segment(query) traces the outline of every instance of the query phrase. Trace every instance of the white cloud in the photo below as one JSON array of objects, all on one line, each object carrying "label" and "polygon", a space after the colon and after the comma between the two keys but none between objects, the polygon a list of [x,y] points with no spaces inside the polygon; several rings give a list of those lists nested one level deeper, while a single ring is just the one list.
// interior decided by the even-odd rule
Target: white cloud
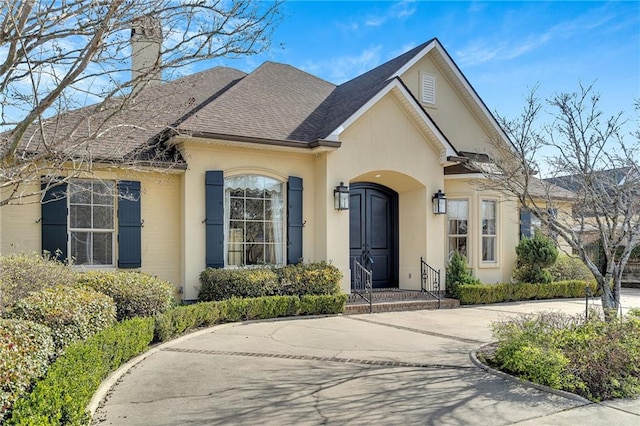
[{"label": "white cloud", "polygon": [[376,45],[365,50],[360,54],[355,56],[351,55],[346,55],[330,58],[322,62],[318,62],[309,60],[299,67],[307,72],[324,78],[333,83],[338,84],[342,83],[373,68],[381,63],[382,59],[381,55],[382,49],[382,45]]},{"label": "white cloud", "polygon": [[[469,44],[456,52],[457,60],[461,66],[471,66],[497,60],[511,60],[552,43],[570,38],[606,25],[616,17],[609,14],[603,14],[599,11],[579,16],[572,20],[564,21],[550,27],[544,31],[523,37],[507,39],[503,33],[496,32],[493,38],[482,38],[474,40]],[[510,34],[514,32],[509,29]]]}]

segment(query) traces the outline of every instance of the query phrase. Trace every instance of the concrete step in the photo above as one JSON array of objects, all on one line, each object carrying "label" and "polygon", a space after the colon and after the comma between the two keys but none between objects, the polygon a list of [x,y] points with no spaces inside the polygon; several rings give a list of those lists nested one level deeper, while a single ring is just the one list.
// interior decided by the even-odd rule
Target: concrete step
[{"label": "concrete step", "polygon": [[[383,289],[382,289],[375,289],[372,293],[372,299],[374,303],[379,302],[390,301],[388,302],[397,301],[426,300],[431,300],[435,299],[433,296],[426,292],[414,290]],[[349,296],[347,303],[362,303],[363,299],[358,295],[352,292]]]},{"label": "concrete step", "polygon": [[[432,309],[438,309],[438,300],[410,300],[388,301],[378,301],[373,303],[372,307],[373,313],[382,312],[389,312],[415,310]],[[369,313],[369,305],[361,299],[359,303],[353,302],[347,304],[345,310],[346,315]],[[442,299],[440,308],[445,309],[450,309],[459,307],[459,300],[455,299]]]}]

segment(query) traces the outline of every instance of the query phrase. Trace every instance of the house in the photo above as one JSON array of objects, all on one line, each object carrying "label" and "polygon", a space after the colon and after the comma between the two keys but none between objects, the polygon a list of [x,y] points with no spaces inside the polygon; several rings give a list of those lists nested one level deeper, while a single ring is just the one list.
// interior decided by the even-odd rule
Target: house
[{"label": "house", "polygon": [[[516,260],[515,247],[520,239],[520,216],[517,201],[499,192],[483,190],[476,184],[484,177],[462,166],[473,156],[490,156],[497,140],[508,150],[511,143],[479,96],[437,38],[431,40],[343,84],[335,85],[286,64],[266,62],[250,73],[220,66],[170,82],[155,84],[143,90],[132,109],[103,129],[101,138],[81,147],[95,159],[94,168],[85,178],[62,179],[60,185],[46,189],[42,203],[5,206],[0,209],[0,247],[3,253],[19,250],[56,251],[86,268],[122,268],[146,271],[176,284],[183,300],[196,300],[200,272],[207,267],[233,267],[266,263],[277,264],[326,260],[343,272],[342,290],[350,292],[353,259],[370,258],[374,287],[420,288],[420,258],[443,273],[449,256],[455,249],[466,255],[474,275],[487,283],[509,281]],[[55,118],[57,131],[71,141],[102,126],[100,120],[83,109]],[[334,196],[348,191],[348,211],[334,204]],[[25,149],[39,150],[36,135]],[[436,211],[446,201],[446,214]]]}]

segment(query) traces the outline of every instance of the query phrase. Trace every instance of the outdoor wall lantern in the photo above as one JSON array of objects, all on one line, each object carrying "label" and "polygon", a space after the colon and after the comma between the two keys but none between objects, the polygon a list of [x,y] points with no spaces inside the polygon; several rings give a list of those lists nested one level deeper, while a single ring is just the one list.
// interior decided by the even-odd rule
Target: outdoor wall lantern
[{"label": "outdoor wall lantern", "polygon": [[349,210],[349,187],[345,186],[343,182],[340,182],[340,185],[336,186],[334,190],[334,208],[339,211],[344,210]]},{"label": "outdoor wall lantern", "polygon": [[438,215],[441,214],[446,214],[446,197],[444,193],[440,190],[432,196],[433,213]]}]

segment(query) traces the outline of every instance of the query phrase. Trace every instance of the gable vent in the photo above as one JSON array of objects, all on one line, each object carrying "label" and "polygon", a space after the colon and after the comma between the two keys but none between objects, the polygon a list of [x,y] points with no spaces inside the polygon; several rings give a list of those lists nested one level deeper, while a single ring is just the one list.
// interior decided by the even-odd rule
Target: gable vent
[{"label": "gable vent", "polygon": [[435,104],[436,93],[435,88],[436,90],[436,80],[435,76],[426,74],[422,74],[422,83],[421,87],[422,95],[422,102],[429,104]]}]

